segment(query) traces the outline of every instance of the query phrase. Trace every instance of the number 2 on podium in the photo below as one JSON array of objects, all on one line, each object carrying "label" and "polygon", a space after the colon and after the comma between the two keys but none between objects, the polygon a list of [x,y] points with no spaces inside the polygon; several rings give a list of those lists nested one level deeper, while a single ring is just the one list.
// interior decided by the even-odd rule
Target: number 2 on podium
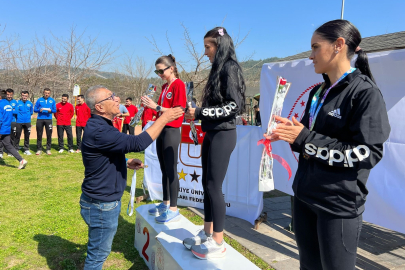
[{"label": "number 2 on podium", "polygon": [[149,232],[147,228],[148,227],[144,227],[143,232],[144,236],[146,232],[147,236],[147,240],[142,250],[142,254],[149,263],[149,256],[145,253],[147,252],[145,252],[149,245]]}]

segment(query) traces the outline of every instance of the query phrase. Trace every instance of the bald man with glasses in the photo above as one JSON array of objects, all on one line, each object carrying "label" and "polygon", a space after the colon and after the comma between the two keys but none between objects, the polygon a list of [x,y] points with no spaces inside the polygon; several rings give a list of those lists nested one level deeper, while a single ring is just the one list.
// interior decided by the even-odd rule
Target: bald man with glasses
[{"label": "bald man with glasses", "polygon": [[101,269],[104,262],[110,253],[112,242],[118,226],[118,219],[121,208],[121,198],[126,187],[127,169],[142,169],[143,163],[137,159],[126,160],[125,154],[131,152],[139,152],[145,150],[160,134],[166,124],[182,116],[184,112],[181,107],[169,109],[149,128],[138,136],[123,134],[113,127],[112,120],[120,113],[118,100],[115,94],[102,85],[98,85],[89,88],[86,93],[86,100],[92,114],[85,127],[82,143],[82,157],[85,170],[85,175],[82,186],[82,194],[80,199],[81,215],[88,227],[89,233],[87,252],[84,269]]}]

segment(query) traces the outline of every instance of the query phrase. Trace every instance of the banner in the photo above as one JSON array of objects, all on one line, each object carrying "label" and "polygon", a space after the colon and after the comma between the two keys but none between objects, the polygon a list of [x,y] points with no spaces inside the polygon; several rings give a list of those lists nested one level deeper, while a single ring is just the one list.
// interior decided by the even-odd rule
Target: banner
[{"label": "banner", "polygon": [[[368,54],[371,71],[381,91],[385,101],[391,126],[391,133],[389,139],[384,145],[384,157],[371,171],[367,186],[369,193],[363,218],[368,221],[384,227],[405,233],[405,209],[404,205],[405,191],[405,138],[405,123],[403,119],[405,112],[405,78],[404,74],[405,58],[405,50],[395,50]],[[262,123],[268,123],[272,103],[277,82],[277,76],[281,76],[293,83],[285,100],[282,117],[302,119],[309,93],[315,86],[323,81],[322,75],[314,73],[313,60],[305,59],[284,62],[264,64],[261,71],[260,88],[260,108]],[[283,157],[290,165],[294,176],[298,165],[298,153],[293,153],[287,143],[276,142],[272,144],[273,152]],[[275,182],[275,188],[289,194],[293,195],[292,186],[293,181],[287,181],[288,177],[284,168],[279,164],[275,163],[273,170]],[[264,133],[266,127],[262,127]]]},{"label": "banner", "polygon": [[[223,185],[223,192],[226,204],[226,214],[246,220],[253,224],[255,220],[261,213],[263,206],[263,193],[258,191],[258,176],[261,154],[264,146],[257,146],[257,141],[263,137],[262,132],[260,127],[250,126],[237,126],[237,144],[232,154]],[[188,123],[184,123],[182,128],[183,132],[182,140],[189,143],[181,143],[179,147],[179,151],[177,171],[180,185],[178,199],[178,205],[183,206],[189,206],[203,209],[204,195],[202,185],[201,148],[201,144],[195,146],[192,141],[188,136],[190,128]],[[159,162],[156,153],[156,144],[155,142],[145,150],[145,162],[149,167],[144,170],[144,177],[152,200],[162,200],[163,197],[161,181],[162,177]],[[199,140],[204,135],[199,124],[196,125]],[[153,122],[149,122],[145,129],[147,129]]]}]

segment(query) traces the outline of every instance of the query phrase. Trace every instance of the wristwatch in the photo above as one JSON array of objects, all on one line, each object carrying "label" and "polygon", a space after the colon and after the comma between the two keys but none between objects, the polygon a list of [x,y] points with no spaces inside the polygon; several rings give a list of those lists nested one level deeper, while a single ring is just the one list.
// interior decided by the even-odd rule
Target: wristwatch
[{"label": "wristwatch", "polygon": [[156,107],[156,111],[159,112],[161,111],[161,106],[157,105]]}]

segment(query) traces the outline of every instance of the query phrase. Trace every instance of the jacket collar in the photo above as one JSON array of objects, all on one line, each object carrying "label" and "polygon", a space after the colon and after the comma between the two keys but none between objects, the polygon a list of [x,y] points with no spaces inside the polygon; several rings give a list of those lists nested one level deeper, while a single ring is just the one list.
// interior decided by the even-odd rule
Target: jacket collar
[{"label": "jacket collar", "polygon": [[108,124],[112,126],[113,124],[112,125],[112,120],[106,118],[96,114],[91,114],[91,117],[98,120],[99,121],[103,121],[104,123],[104,121]]},{"label": "jacket collar", "polygon": [[[334,88],[339,88],[337,87],[345,86],[345,87],[353,81],[357,76],[361,74],[361,71],[358,69],[355,70],[355,71],[349,74],[337,84]],[[330,85],[330,80],[327,74],[323,73],[322,75],[324,79],[326,86],[325,88],[329,88],[331,84]]]}]

